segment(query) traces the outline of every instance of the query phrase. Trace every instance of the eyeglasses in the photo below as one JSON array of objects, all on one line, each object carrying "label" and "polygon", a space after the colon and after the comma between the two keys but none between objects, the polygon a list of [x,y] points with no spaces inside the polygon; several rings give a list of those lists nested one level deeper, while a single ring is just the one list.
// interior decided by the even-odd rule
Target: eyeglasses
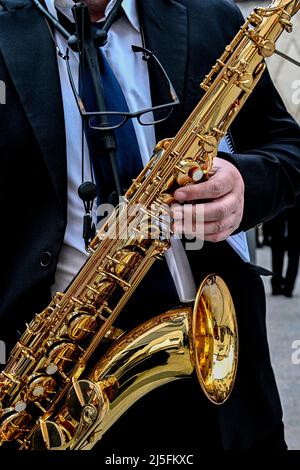
[{"label": "eyeglasses", "polygon": [[[144,47],[136,46],[132,46],[133,52],[139,53],[143,53],[143,60],[150,61],[151,59],[160,73],[163,80],[167,86],[170,99],[169,103],[147,108],[134,112],[102,111],[96,111],[94,112],[86,111],[84,103],[77,90],[75,85],[70,66],[68,50],[63,58],[66,60],[67,70],[72,90],[82,119],[87,120],[91,129],[102,130],[113,130],[118,128],[125,124],[129,118],[136,118],[141,125],[145,126],[157,124],[162,122],[169,118],[175,107],[179,105],[179,100],[175,90],[164,68],[154,53]],[[105,117],[104,122],[99,122],[96,117]]]}]

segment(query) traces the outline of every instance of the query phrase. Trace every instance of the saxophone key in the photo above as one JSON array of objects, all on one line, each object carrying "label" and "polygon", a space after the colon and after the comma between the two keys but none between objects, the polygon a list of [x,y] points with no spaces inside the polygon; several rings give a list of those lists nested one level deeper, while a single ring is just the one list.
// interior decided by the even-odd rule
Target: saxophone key
[{"label": "saxophone key", "polygon": [[10,442],[22,438],[26,433],[30,431],[30,425],[32,418],[30,414],[26,410],[19,412],[12,407],[2,410],[0,410],[0,443],[6,442]]},{"label": "saxophone key", "polygon": [[56,392],[56,388],[57,382],[53,376],[50,376],[43,373],[36,373],[28,377],[26,385],[26,399],[32,402],[44,400],[46,398],[50,395]]},{"label": "saxophone key", "polygon": [[92,334],[96,331],[97,323],[97,317],[95,314],[96,310],[94,306],[84,306],[83,303],[81,308],[77,308],[68,315],[67,320],[67,333],[70,339],[77,341],[81,341],[85,340],[88,336]]},{"label": "saxophone key", "polygon": [[200,182],[203,176],[203,172],[199,163],[191,160],[182,160],[179,164],[175,166],[176,171],[175,176],[177,182],[179,186],[185,186],[191,183]]},{"label": "saxophone key", "polygon": [[25,402],[21,400],[17,402],[14,407],[15,411],[19,413],[24,412],[27,407],[27,406],[26,402]]},{"label": "saxophone key", "polygon": [[112,341],[116,340],[120,338],[120,336],[124,334],[124,332],[122,329],[112,326],[107,332],[105,335],[105,338]]},{"label": "saxophone key", "polygon": [[63,378],[65,380],[70,381],[66,374],[70,371],[78,359],[80,355],[81,349],[79,345],[72,341],[65,338],[58,338],[54,340],[49,340],[46,346],[46,360],[43,366],[45,371],[49,365],[56,365],[58,369],[57,373],[59,373]]},{"label": "saxophone key", "polygon": [[157,143],[154,150],[155,153],[160,151],[161,150],[166,150],[172,142],[173,139],[171,138],[165,138]]},{"label": "saxophone key", "polygon": [[52,363],[50,363],[46,368],[46,374],[51,376],[52,375],[56,374],[56,373],[58,370],[58,366],[56,364]]},{"label": "saxophone key", "polygon": [[142,258],[140,251],[134,250],[129,247],[118,251],[113,257],[107,256],[105,257],[109,260],[108,267],[109,271],[118,276],[123,278],[127,276],[131,273],[132,269],[134,269],[141,260]]},{"label": "saxophone key", "polygon": [[101,300],[110,296],[115,288],[115,283],[101,272],[102,275],[98,279],[96,278],[92,286],[90,284],[86,285],[85,302],[97,305]]},{"label": "saxophone key", "polygon": [[276,48],[275,46],[275,42],[271,40],[262,40],[259,46],[259,53],[263,56],[261,57],[267,58],[274,54]]},{"label": "saxophone key", "polygon": [[44,421],[41,417],[39,420],[39,425],[33,436],[32,443],[32,450],[58,450],[63,448],[67,441],[67,437],[63,427],[52,421]]},{"label": "saxophone key", "polygon": [[95,422],[100,423],[109,410],[109,401],[105,391],[101,388],[99,384],[91,380],[84,379],[77,382],[74,382],[68,393],[66,403],[66,409],[68,414],[73,421],[79,425],[70,445],[75,445],[79,438],[86,434]]}]

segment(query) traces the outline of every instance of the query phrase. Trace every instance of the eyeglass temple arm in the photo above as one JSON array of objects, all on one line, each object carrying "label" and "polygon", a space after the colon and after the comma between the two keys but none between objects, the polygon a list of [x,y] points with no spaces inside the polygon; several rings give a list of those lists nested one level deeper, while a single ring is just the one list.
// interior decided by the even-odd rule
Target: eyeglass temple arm
[{"label": "eyeglass temple arm", "polygon": [[170,90],[170,94],[172,99],[175,103],[179,103],[179,99],[170,79],[166,71],[161,63],[154,53],[148,49],[144,47],[133,45],[131,46],[134,53],[138,52],[143,53],[143,60],[147,61],[151,58],[155,61],[160,68],[168,83]]}]

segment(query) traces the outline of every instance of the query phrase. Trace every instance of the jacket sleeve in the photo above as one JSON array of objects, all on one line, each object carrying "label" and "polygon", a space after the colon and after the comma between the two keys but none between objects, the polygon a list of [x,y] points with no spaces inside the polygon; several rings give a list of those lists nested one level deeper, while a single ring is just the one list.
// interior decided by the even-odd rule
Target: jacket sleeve
[{"label": "jacket sleeve", "polygon": [[[287,111],[279,95],[270,78],[268,71],[265,71],[261,79],[231,127],[231,132],[236,152],[229,156],[220,152],[219,156],[229,160],[238,168],[245,182],[245,202],[244,215],[239,229],[246,230],[273,217],[285,208],[294,205],[297,194],[300,194],[300,128]],[[237,12],[238,22],[243,23],[243,17]]]}]

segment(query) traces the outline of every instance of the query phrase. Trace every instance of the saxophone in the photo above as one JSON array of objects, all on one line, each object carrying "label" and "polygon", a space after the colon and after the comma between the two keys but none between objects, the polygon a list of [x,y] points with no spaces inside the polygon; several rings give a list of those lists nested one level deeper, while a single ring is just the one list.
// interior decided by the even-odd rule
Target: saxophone
[{"label": "saxophone", "polygon": [[[101,228],[89,247],[90,257],[65,293],[57,293],[45,310],[34,317],[13,349],[5,369],[0,375],[0,443],[22,449],[63,449],[76,450],[91,449],[122,414],[139,399],[157,387],[180,378],[191,376],[195,371],[202,389],[209,400],[216,404],[221,404],[228,399],[234,385],[238,358],[238,334],[234,307],[230,293],[224,281],[216,274],[207,275],[199,287],[194,304],[177,308],[149,320],[126,334],[113,324],[136,288],[156,260],[161,258],[170,245],[169,239],[165,237],[163,227],[168,208],[174,201],[173,193],[178,187],[198,182],[208,177],[221,140],[261,77],[265,68],[264,58],[271,56],[275,51],[275,42],[284,30],[292,32],[291,17],[300,9],[300,0],[274,0],[269,8],[256,8],[202,83],[203,97],[175,137],[159,142],[149,163],[134,181],[125,196],[124,203],[119,205]],[[99,347],[109,344],[99,361]]]}]

